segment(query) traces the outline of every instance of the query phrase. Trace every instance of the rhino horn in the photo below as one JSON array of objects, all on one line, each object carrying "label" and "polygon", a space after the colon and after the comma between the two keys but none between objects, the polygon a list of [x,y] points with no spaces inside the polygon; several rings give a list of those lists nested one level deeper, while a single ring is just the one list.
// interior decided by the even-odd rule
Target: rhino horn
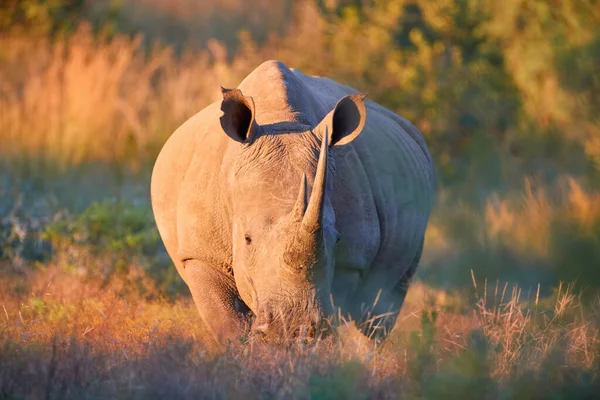
[{"label": "rhino horn", "polygon": [[322,140],[315,178],[313,184],[312,192],[309,199],[307,193],[307,182],[306,175],[303,175],[298,196],[295,204],[290,216],[290,223],[295,227],[299,226],[296,234],[292,236],[287,249],[284,255],[284,259],[287,264],[293,267],[295,271],[305,271],[307,267],[315,262],[318,256],[306,251],[316,246],[320,249],[323,243],[321,234],[318,232],[322,226],[324,205],[325,205],[325,194],[327,170],[327,160],[328,132],[326,130]]},{"label": "rhino horn", "polygon": [[326,129],[321,142],[320,154],[318,160],[317,169],[309,202],[306,211],[302,220],[302,230],[305,232],[314,232],[318,230],[322,227],[322,223],[325,201],[326,181],[327,175],[328,147],[328,130]]}]

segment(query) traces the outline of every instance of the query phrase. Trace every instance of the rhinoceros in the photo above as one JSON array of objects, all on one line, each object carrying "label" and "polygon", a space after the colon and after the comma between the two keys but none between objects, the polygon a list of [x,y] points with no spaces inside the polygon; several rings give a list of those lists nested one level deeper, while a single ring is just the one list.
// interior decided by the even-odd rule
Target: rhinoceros
[{"label": "rhinoceros", "polygon": [[286,315],[301,316],[309,327],[318,327],[331,316],[351,318],[365,336],[384,339],[393,327],[422,254],[424,237],[435,195],[435,174],[431,156],[422,135],[411,123],[350,87],[324,77],[309,76],[272,59],[261,64],[234,89],[221,88],[222,99],[207,106],[180,126],[165,143],[156,160],[151,178],[151,201],[157,227],[169,255],[190,291],[204,324],[220,346],[253,335],[281,332]]}]

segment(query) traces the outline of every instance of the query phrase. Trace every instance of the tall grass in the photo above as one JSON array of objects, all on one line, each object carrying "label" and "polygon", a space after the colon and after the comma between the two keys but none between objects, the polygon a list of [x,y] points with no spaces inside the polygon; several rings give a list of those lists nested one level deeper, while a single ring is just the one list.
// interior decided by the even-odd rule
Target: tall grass
[{"label": "tall grass", "polygon": [[598,248],[600,241],[600,215],[598,207],[598,192],[585,188],[582,183],[571,177],[564,177],[551,186],[532,179],[525,179],[521,190],[516,189],[506,193],[493,192],[478,207],[448,201],[443,191],[426,236],[426,250],[419,275],[443,287],[464,286],[469,283],[469,271],[473,270],[493,280],[498,279],[520,284],[529,289],[541,282],[548,289],[557,286],[560,281],[569,282],[578,290],[583,290],[586,296],[595,296],[600,282],[597,272]]},{"label": "tall grass", "polygon": [[[240,30],[240,45],[233,53],[219,41],[209,40],[205,50],[185,46],[178,53],[169,45],[144,46],[142,36],[95,30],[85,22],[68,36],[42,36],[19,29],[9,30],[0,39],[0,118],[0,162],[12,177],[0,190],[8,200],[20,191],[25,205],[46,200],[46,218],[80,198],[77,210],[108,195],[146,200],[150,166],[166,138],[185,120],[220,96],[220,86],[236,86],[246,74],[266,59],[277,58],[307,73],[325,75],[369,93],[370,98],[409,118],[424,134],[435,160],[441,194],[430,226],[422,276],[436,282],[468,284],[469,270],[485,270],[490,279],[507,279],[531,286],[541,282],[549,288],[563,279],[593,286],[600,281],[595,270],[598,216],[594,205],[597,185],[595,95],[582,83],[595,81],[593,20],[598,16],[571,7],[559,18],[553,8],[520,9],[511,1],[501,13],[485,1],[462,5],[448,0],[440,3],[425,1],[417,7],[401,0],[391,0],[357,8],[306,1],[295,4],[292,20],[284,33],[272,36],[261,44]],[[173,2],[174,10],[161,14],[178,22],[187,15]],[[567,32],[573,34],[559,46],[539,35],[540,31],[559,39]],[[515,25],[524,14],[532,18],[530,27],[521,33]],[[545,104],[536,93],[569,103],[569,107]],[[18,222],[4,222],[13,233],[0,235],[14,237]],[[563,72],[566,67],[582,73],[580,80]],[[16,202],[6,200],[2,209],[7,214]],[[549,29],[547,19],[557,17],[557,29]],[[537,71],[545,77],[539,81],[528,79]],[[125,1],[124,14],[137,12]],[[74,196],[69,182],[82,188]],[[37,181],[32,190],[22,182]],[[169,5],[158,2],[156,13]],[[552,92],[542,91],[550,80]],[[222,6],[236,9],[236,2]],[[579,63],[568,61],[575,54]]]},{"label": "tall grass", "polygon": [[115,277],[104,286],[56,263],[25,278],[5,280],[13,288],[1,294],[0,351],[0,392],[9,397],[84,398],[115,396],[120,398],[155,397],[194,398],[198,397],[351,398],[512,398],[537,398],[549,395],[565,398],[597,394],[597,370],[599,359],[598,302],[590,308],[582,305],[576,293],[564,285],[550,298],[527,296],[517,287],[489,286],[475,281],[476,296],[465,305],[472,311],[460,312],[448,307],[452,294],[416,284],[398,321],[396,332],[384,346],[374,347],[365,342],[350,327],[339,329],[339,340],[323,339],[307,347],[302,341],[282,347],[256,340],[234,343],[224,352],[214,352],[199,343],[208,336],[189,296],[172,301],[161,298],[152,281],[143,278],[143,272],[132,263],[127,276]]},{"label": "tall grass", "polygon": [[142,162],[147,162],[176,126],[216,98],[218,83],[230,80],[225,73],[209,66],[208,54],[188,55],[176,63],[169,48],[159,47],[147,54],[140,49],[140,37],[130,39],[121,35],[110,39],[93,36],[89,26],[84,25],[64,42],[53,44],[47,39],[8,36],[1,39],[5,57],[0,66],[4,79],[0,96],[0,123],[3,128],[0,143],[3,157],[15,160],[42,158],[51,160],[64,166],[76,165],[86,161],[101,161],[133,166]]},{"label": "tall grass", "polygon": [[[97,159],[125,162],[146,154],[154,155],[166,137],[183,121],[219,96],[219,85],[234,86],[260,62],[274,57],[309,74],[325,75],[369,93],[370,97],[413,121],[427,137],[443,177],[467,177],[477,173],[490,183],[509,173],[509,162],[531,169],[524,156],[553,157],[578,154],[585,161],[584,140],[597,126],[591,117],[581,118],[594,104],[593,94],[580,107],[572,88],[582,84],[575,79],[562,77],[563,60],[572,56],[567,50],[524,40],[513,31],[520,12],[496,14],[484,0],[463,8],[449,0],[441,3],[426,1],[417,8],[402,0],[391,0],[360,8],[340,6],[332,13],[308,0],[293,6],[293,18],[281,35],[271,35],[266,42],[259,42],[241,27],[239,32],[240,44],[234,52],[214,39],[207,40],[206,51],[184,46],[176,55],[170,45],[141,46],[143,37],[116,33],[94,33],[86,22],[73,34],[52,38],[10,30],[1,38],[2,58],[0,69],[4,78],[0,93],[2,108],[2,153],[19,154],[21,148],[68,164]],[[574,67],[592,77],[590,54],[594,55],[592,28],[586,14],[571,11],[570,20],[580,22],[576,29],[563,21],[554,35],[562,34],[563,24],[577,33],[571,46],[586,63]],[[537,145],[555,129],[561,129],[560,139],[565,148],[554,155]],[[194,12],[178,2],[174,12],[162,13],[178,23]],[[531,23],[544,32],[546,15],[540,10]],[[590,160],[594,161],[594,141],[590,135],[587,146]],[[529,53],[543,48],[544,62]],[[560,160],[568,170],[578,165],[571,160]],[[150,6],[137,8],[123,5],[133,15]],[[235,1],[221,7],[243,10]],[[494,172],[493,160],[503,161],[502,168]],[[156,13],[169,5],[165,2],[156,2]],[[538,73],[548,78],[540,81],[529,78]],[[561,99],[559,104],[541,104],[550,99]],[[511,1],[506,9],[519,9]],[[507,151],[521,156],[509,158]],[[475,172],[470,165],[486,171]]]}]

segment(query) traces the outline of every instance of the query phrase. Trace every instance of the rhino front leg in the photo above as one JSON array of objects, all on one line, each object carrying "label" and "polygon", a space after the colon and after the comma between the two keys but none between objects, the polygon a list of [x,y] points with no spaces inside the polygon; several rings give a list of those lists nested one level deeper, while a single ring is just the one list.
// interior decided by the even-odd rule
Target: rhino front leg
[{"label": "rhino front leg", "polygon": [[196,260],[189,260],[184,263],[184,268],[188,286],[204,323],[220,346],[225,347],[229,341],[234,342],[247,334],[250,326],[249,319],[250,310],[240,298],[235,283],[234,278],[211,266],[206,265]]}]

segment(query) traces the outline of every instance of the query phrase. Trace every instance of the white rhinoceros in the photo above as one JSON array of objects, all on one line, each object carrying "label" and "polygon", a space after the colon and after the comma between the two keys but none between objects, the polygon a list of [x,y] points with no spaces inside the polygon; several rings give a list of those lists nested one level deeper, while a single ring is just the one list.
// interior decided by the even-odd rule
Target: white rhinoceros
[{"label": "white rhinoceros", "polygon": [[339,313],[354,320],[365,335],[383,338],[394,325],[422,253],[424,236],[435,194],[434,169],[429,151],[419,131],[409,122],[349,87],[326,78],[308,76],[277,61],[266,61],[250,73],[236,89],[222,89],[223,99],[208,106],[192,117],[173,133],[164,146],[155,163],[151,185],[152,206],[160,235],[179,273],[189,288],[203,321],[219,344],[239,339],[250,332],[272,332],[285,326],[286,316],[298,316],[315,328],[324,317]]}]

